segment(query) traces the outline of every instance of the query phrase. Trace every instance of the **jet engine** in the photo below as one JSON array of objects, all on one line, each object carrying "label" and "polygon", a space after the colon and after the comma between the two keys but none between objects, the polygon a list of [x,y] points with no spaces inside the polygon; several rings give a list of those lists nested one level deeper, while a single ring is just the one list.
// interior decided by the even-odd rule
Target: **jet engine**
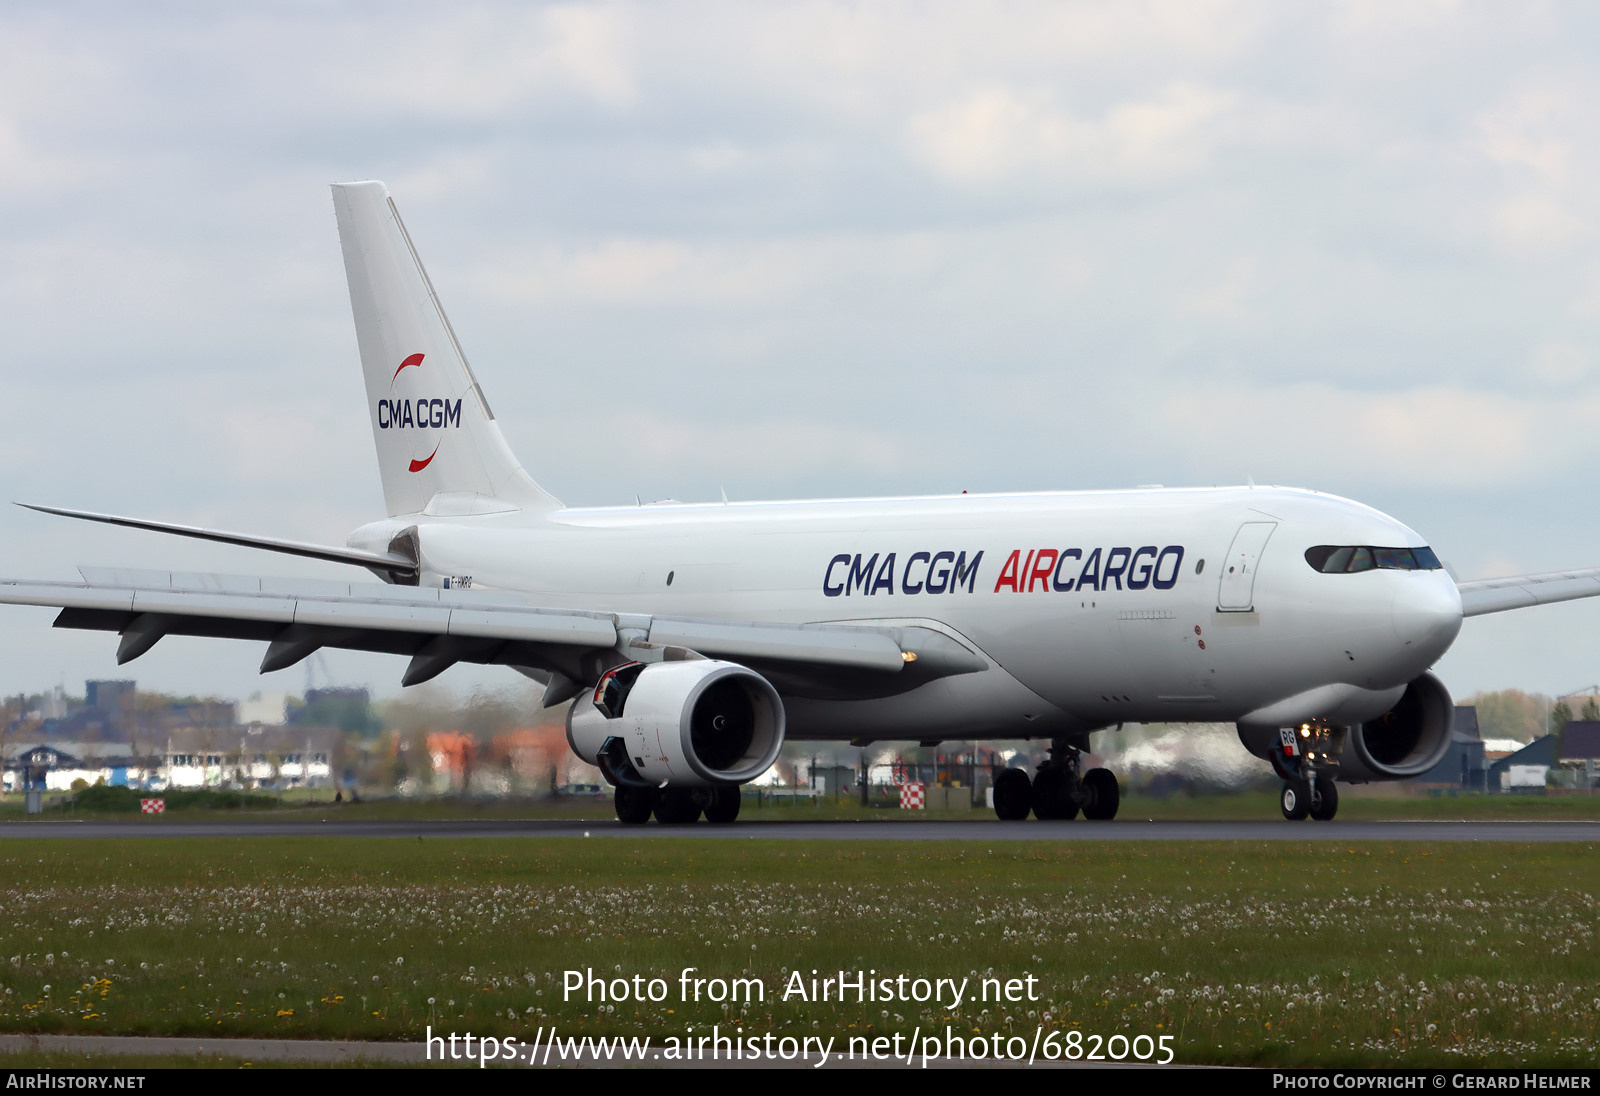
[{"label": "jet engine", "polygon": [[1425,773],[1439,763],[1448,751],[1453,723],[1454,704],[1444,685],[1432,673],[1426,673],[1409,683],[1400,699],[1390,711],[1375,719],[1352,726],[1340,757],[1340,779],[1351,782],[1406,779]]},{"label": "jet engine", "polygon": [[[1301,727],[1302,738],[1308,728],[1316,735],[1314,742],[1331,742],[1338,751],[1337,779],[1347,782],[1387,781],[1413,778],[1435,767],[1449,749],[1454,709],[1452,698],[1442,683],[1429,672],[1411,681],[1388,710],[1376,718],[1349,725],[1340,747],[1338,729],[1325,721]],[[1253,755],[1269,760],[1286,780],[1293,774],[1285,771],[1279,727],[1242,723],[1237,725],[1240,740]]]},{"label": "jet engine", "polygon": [[762,774],[775,762],[785,737],[785,713],[781,699],[766,678],[743,666],[723,661],[698,659],[647,664],[629,663],[606,672],[593,690],[576,697],[568,715],[567,736],[574,754],[599,768],[614,785],[708,787],[742,784]]}]

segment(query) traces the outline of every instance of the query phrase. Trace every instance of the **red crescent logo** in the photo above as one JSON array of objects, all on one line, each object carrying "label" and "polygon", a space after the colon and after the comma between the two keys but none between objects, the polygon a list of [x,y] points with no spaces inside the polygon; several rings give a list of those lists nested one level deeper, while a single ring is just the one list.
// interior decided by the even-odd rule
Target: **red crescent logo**
[{"label": "red crescent logo", "polygon": [[414,353],[404,359],[396,370],[394,375],[391,380],[391,386],[397,378],[400,371],[409,366],[420,366],[425,354],[419,353]]},{"label": "red crescent logo", "polygon": [[427,458],[421,460],[411,459],[409,466],[409,471],[413,473],[419,472],[427,467],[437,453],[439,447],[437,443],[434,450]]}]

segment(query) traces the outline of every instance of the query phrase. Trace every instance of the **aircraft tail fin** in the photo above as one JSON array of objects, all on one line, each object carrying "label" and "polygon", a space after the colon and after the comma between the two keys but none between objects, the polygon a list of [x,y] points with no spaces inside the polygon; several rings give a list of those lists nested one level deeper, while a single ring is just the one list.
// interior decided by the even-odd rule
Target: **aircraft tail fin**
[{"label": "aircraft tail fin", "polygon": [[384,183],[375,181],[334,184],[333,195],[386,505],[390,516],[429,513],[463,515],[516,509],[547,510],[562,505],[527,475],[505,441]]}]

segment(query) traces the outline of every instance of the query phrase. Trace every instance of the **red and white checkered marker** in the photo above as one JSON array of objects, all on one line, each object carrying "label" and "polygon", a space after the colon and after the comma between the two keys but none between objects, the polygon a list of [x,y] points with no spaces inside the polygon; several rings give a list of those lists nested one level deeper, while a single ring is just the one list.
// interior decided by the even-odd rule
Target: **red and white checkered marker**
[{"label": "red and white checkered marker", "polygon": [[142,798],[140,801],[140,808],[142,813],[147,814],[163,814],[165,811],[165,802],[164,798]]},{"label": "red and white checkered marker", "polygon": [[900,809],[924,809],[924,785],[919,783],[909,783],[901,786],[900,791]]}]

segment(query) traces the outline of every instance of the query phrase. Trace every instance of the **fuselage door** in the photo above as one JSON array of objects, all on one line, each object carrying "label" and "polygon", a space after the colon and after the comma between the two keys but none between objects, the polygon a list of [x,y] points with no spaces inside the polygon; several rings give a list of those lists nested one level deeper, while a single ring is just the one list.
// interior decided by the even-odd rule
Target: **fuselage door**
[{"label": "fuselage door", "polygon": [[1259,561],[1265,546],[1276,526],[1275,522],[1247,522],[1240,526],[1222,566],[1219,583],[1218,610],[1228,612],[1247,612],[1253,610],[1253,589]]}]

